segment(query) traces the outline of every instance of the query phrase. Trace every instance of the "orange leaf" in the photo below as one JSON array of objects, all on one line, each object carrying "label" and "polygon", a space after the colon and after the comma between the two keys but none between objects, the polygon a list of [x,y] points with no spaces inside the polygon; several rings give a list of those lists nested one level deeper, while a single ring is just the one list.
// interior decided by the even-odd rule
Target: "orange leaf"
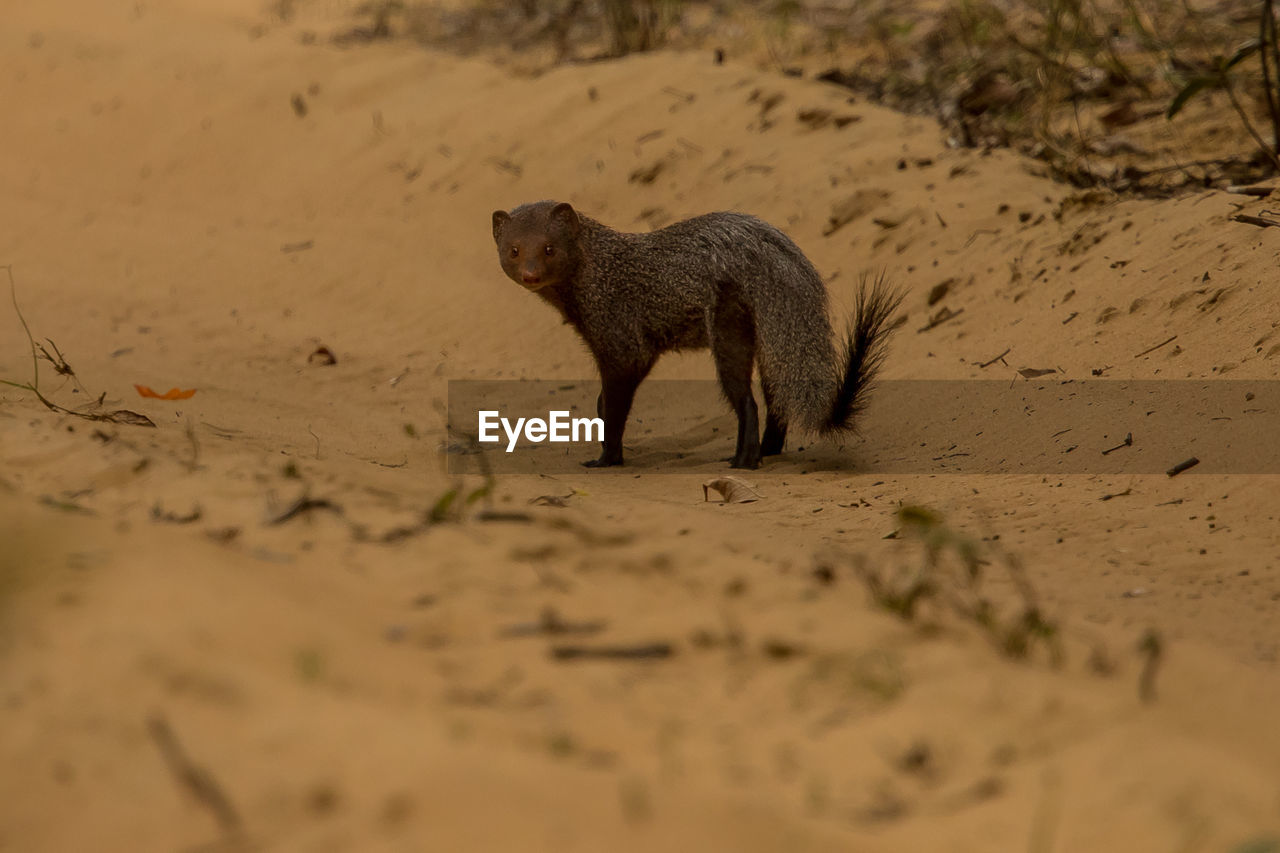
[{"label": "orange leaf", "polygon": [[196,389],[185,390],[181,390],[175,387],[162,394],[156,392],[147,386],[135,384],[135,388],[142,397],[154,398],[164,400],[178,400],[187,399],[191,397],[196,393]]}]

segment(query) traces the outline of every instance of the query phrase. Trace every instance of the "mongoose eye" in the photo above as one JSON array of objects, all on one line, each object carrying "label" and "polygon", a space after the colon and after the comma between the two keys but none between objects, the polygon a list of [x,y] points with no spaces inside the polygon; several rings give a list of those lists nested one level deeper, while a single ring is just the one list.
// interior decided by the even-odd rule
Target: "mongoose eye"
[{"label": "mongoose eye", "polygon": [[514,258],[519,256],[519,248],[516,246],[512,246],[510,250],[510,256]]},{"label": "mongoose eye", "polygon": [[545,256],[552,256],[554,253],[554,248],[549,244],[545,246]]}]

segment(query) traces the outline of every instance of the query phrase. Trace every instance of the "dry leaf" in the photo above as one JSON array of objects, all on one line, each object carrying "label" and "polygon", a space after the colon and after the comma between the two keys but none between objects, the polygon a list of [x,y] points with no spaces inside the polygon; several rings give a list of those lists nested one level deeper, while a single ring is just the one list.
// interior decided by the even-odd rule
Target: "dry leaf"
[{"label": "dry leaf", "polygon": [[1057,372],[1056,369],[1050,368],[1045,369],[1023,368],[1017,372],[1023,377],[1029,379],[1035,378]]},{"label": "dry leaf", "polygon": [[196,389],[185,390],[181,390],[175,387],[162,394],[158,393],[147,386],[135,384],[134,386],[140,396],[150,398],[165,400],[178,400],[187,399],[191,397],[196,393]]},{"label": "dry leaf", "polygon": [[326,346],[321,345],[308,356],[308,363],[323,366],[333,365],[337,362],[336,357],[330,349]]},{"label": "dry leaf", "polygon": [[952,286],[959,280],[955,277],[950,277],[932,287],[927,296],[927,305],[932,306],[947,296]]},{"label": "dry leaf", "polygon": [[704,501],[709,500],[709,490],[714,490],[722,496],[725,503],[744,503],[759,500],[761,496],[756,492],[754,486],[737,477],[728,476],[713,479],[703,483],[704,495]]},{"label": "dry leaf", "polygon": [[128,410],[116,410],[103,415],[99,419],[108,422],[155,428],[156,424],[144,415]]},{"label": "dry leaf", "polygon": [[797,114],[797,119],[802,123],[807,125],[812,129],[817,129],[823,127],[832,120],[832,111],[827,109],[817,108],[801,109]]}]

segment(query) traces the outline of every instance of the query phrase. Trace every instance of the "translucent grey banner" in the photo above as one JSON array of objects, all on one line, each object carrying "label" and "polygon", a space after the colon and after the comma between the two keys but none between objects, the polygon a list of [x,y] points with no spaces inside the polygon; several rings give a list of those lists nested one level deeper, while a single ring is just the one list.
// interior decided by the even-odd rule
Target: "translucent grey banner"
[{"label": "translucent grey banner", "polygon": [[[783,456],[764,459],[762,472],[781,463],[800,463],[801,470],[833,470],[867,474],[1195,474],[1280,474],[1280,380],[1041,380],[951,380],[883,381],[876,386],[856,436],[823,438],[791,429]],[[600,455],[599,432],[593,430],[599,381],[456,381],[449,382],[449,470],[454,473],[581,473],[581,463]],[[649,380],[640,385],[624,437],[625,471],[683,473],[725,469],[734,451],[737,421],[714,381]],[[763,396],[756,389],[762,427],[764,422]]]}]

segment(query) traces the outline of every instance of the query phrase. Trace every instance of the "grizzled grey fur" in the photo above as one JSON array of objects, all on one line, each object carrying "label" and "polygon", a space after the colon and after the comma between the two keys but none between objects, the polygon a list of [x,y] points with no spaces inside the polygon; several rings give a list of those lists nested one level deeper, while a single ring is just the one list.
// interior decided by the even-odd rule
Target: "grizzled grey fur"
[{"label": "grizzled grey fur", "polygon": [[[826,289],[817,271],[785,233],[754,217],[726,211],[698,216],[649,233],[620,233],[575,211],[569,204],[543,201],[493,213],[493,232],[503,269],[509,277],[553,305],[580,334],[595,358],[603,382],[597,410],[606,423],[602,455],[587,466],[622,464],[622,435],[636,389],[664,351],[711,348],[723,390],[738,417],[738,438],[733,467],[757,468],[762,455],[781,454],[789,424],[818,433],[851,429],[865,402],[866,392],[883,358],[889,319],[902,299],[882,279],[860,285],[856,313],[839,348],[833,340]],[[763,443],[760,439],[756,404],[751,391],[752,364],[758,360],[767,411]]]}]

